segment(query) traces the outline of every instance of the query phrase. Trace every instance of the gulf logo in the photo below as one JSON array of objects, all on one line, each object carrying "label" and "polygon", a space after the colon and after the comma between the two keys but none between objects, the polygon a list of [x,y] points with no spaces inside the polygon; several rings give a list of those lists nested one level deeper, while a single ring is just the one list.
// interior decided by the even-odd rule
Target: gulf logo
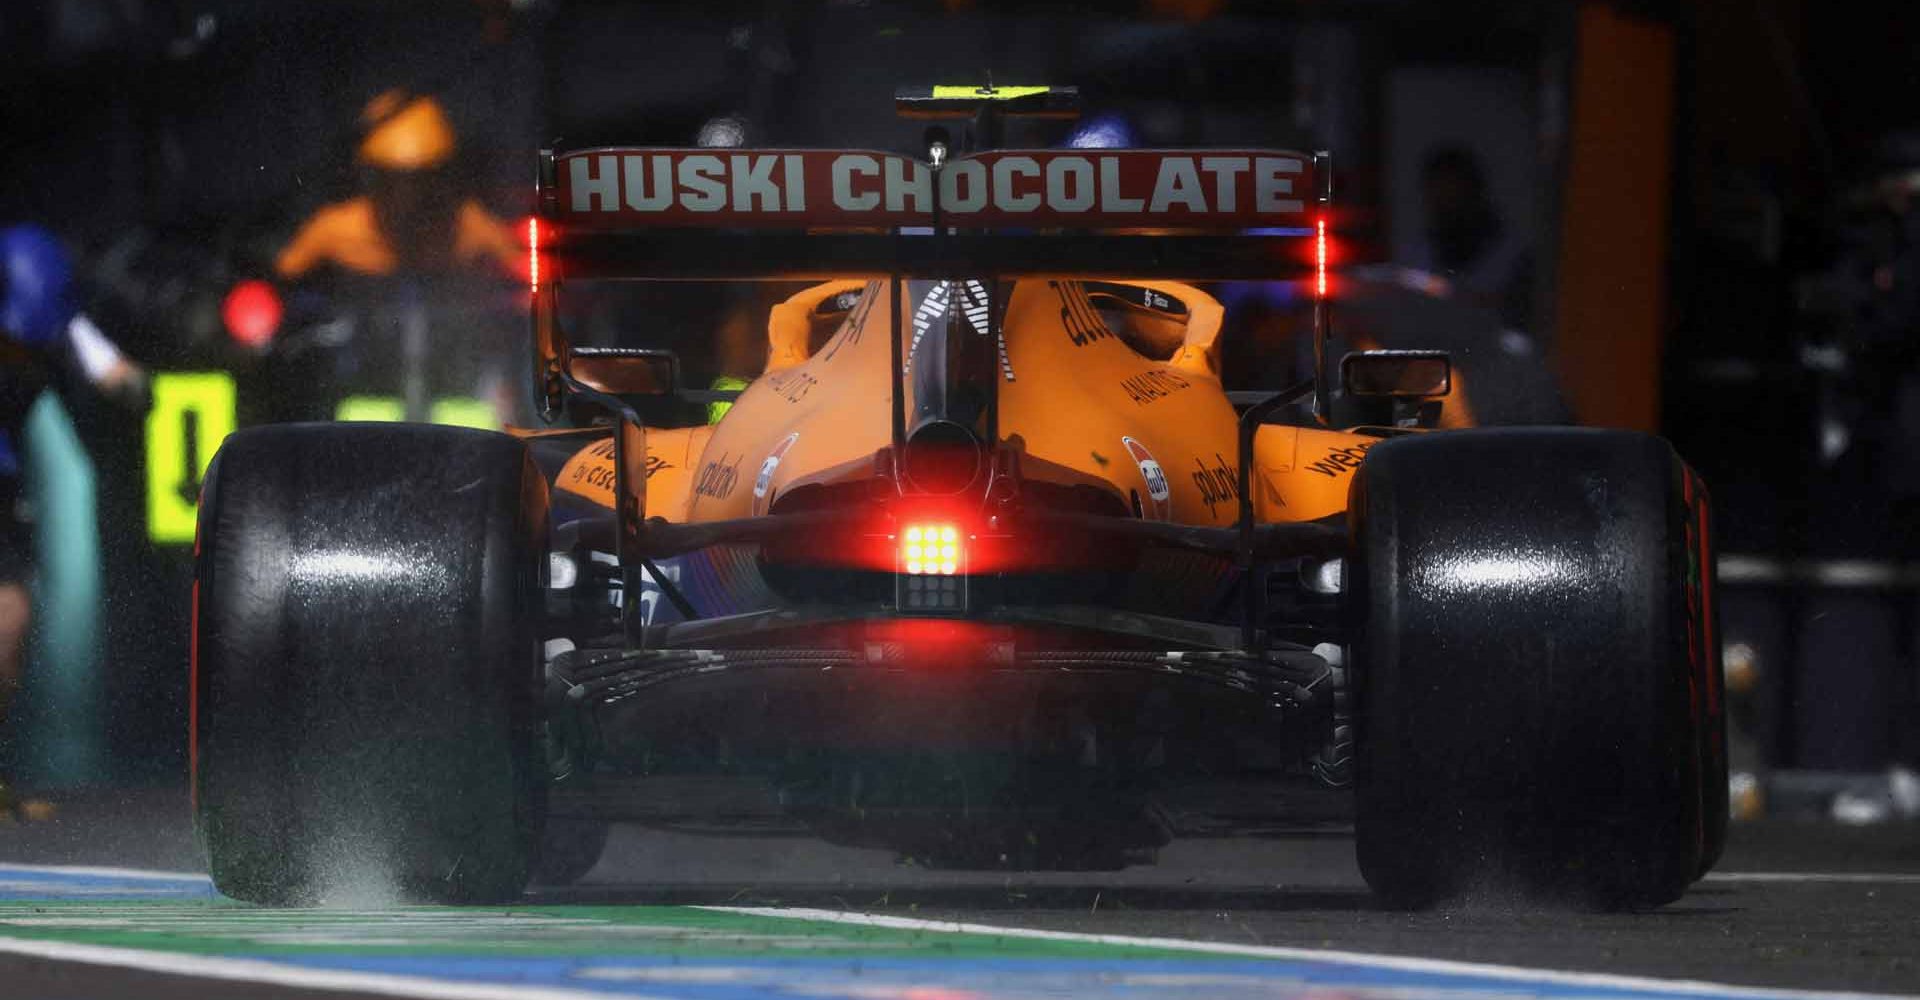
[{"label": "gulf logo", "polygon": [[1122,437],[1123,445],[1138,467],[1147,490],[1147,496],[1151,502],[1150,519],[1164,521],[1170,519],[1170,488],[1163,469],[1143,444],[1130,437]]},{"label": "gulf logo", "polygon": [[764,513],[763,507],[770,490],[772,477],[784,456],[795,443],[799,435],[795,431],[774,447],[763,462],[757,475],[753,490],[755,515]]}]

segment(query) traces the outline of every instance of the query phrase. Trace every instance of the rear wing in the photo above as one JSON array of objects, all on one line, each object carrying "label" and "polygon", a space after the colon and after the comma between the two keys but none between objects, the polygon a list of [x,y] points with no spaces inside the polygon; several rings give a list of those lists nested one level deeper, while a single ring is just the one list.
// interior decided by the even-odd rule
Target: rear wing
[{"label": "rear wing", "polygon": [[1049,275],[1206,280],[1300,278],[1314,267],[1313,249],[1275,237],[1314,237],[1332,198],[1327,155],[1264,150],[997,150],[930,163],[878,151],[598,148],[541,154],[537,196],[543,274],[550,283],[569,279],[626,280],[777,279],[900,275],[918,278]]},{"label": "rear wing", "polygon": [[996,150],[926,162],[894,153],[864,150],[603,147],[540,152],[535,217],[529,224],[538,397],[550,417],[573,386],[565,368],[568,346],[558,318],[558,290],[568,280],[823,280],[835,278],[945,279],[1046,276],[1099,279],[1305,280],[1313,291],[1317,367],[1324,371],[1326,230],[1332,195],[1329,154],[1255,149],[1183,150]]}]

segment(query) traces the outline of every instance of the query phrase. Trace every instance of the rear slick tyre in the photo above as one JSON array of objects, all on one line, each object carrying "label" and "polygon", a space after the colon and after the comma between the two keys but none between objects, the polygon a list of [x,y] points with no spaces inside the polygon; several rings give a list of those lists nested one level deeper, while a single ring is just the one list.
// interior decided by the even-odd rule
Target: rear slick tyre
[{"label": "rear slick tyre", "polygon": [[412,900],[443,903],[500,902],[518,897],[527,882],[544,812],[544,771],[537,752],[539,659],[534,616],[545,558],[546,486],[520,442],[501,434],[421,425],[270,425],[230,436],[210,469],[203,496],[196,566],[192,756],[198,822],[218,891],[237,899],[266,904]]},{"label": "rear slick tyre", "polygon": [[1449,431],[1392,439],[1370,450],[1353,486],[1354,578],[1349,594],[1356,623],[1357,857],[1369,886],[1390,905],[1414,908],[1480,896],[1519,896],[1606,909],[1660,905],[1678,898],[1711,860],[1717,828],[1704,816],[1719,735],[1704,719],[1703,679],[1719,662],[1706,639],[1711,611],[1699,568],[1711,548],[1688,527],[1699,515],[1689,471],[1663,440],[1635,433],[1561,428]]}]

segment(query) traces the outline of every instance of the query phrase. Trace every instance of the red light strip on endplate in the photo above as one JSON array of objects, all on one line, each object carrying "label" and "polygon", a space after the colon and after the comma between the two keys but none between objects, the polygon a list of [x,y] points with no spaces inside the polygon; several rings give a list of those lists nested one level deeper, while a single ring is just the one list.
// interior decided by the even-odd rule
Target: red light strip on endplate
[{"label": "red light strip on endplate", "polygon": [[531,290],[535,293],[539,292],[540,280],[539,238],[540,234],[538,217],[528,219],[529,263],[529,277]]},{"label": "red light strip on endplate", "polygon": [[1317,220],[1316,244],[1317,284],[1317,297],[1325,298],[1328,291],[1327,266],[1328,260],[1328,248],[1326,226],[1326,219],[1322,217]]}]

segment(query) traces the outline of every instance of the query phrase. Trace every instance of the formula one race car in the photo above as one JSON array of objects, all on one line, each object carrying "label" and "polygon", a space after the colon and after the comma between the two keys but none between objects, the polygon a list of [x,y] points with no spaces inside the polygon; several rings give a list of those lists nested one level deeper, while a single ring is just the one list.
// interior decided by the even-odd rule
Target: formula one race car
[{"label": "formula one race car", "polygon": [[[543,152],[532,241],[536,399],[557,430],[502,433],[402,424],[270,425],[231,436],[206,481],[197,547],[192,750],[196,806],[217,887],[237,899],[293,903],[324,897],[343,870],[378,869],[414,899],[510,900],[532,880],[567,882],[593,865],[614,818],[684,829],[790,831],[894,849],[926,865],[1086,869],[1138,863],[1175,835],[1352,822],[1365,879],[1390,904],[1421,907],[1495,884],[1611,907],[1673,901],[1719,854],[1727,809],[1707,492],[1664,441],[1637,433],[1569,428],[1430,430],[1451,383],[1448,357],[1434,352],[1332,351],[1328,265],[1329,157],[1263,150],[972,150],[1008,113],[1058,113],[1071,92],[1044,88],[937,88],[901,96],[905,112],[966,123],[929,127],[926,159],[868,151],[602,148]],[[561,310],[563,288],[635,280],[814,280],[771,311],[767,370],[741,392],[683,390],[671,353],[571,344]],[[1312,304],[1315,378],[1274,392],[1225,393],[1219,367],[1223,306],[1189,280],[1297,280]],[[713,423],[677,427],[660,415],[690,401],[732,405]]]}]

